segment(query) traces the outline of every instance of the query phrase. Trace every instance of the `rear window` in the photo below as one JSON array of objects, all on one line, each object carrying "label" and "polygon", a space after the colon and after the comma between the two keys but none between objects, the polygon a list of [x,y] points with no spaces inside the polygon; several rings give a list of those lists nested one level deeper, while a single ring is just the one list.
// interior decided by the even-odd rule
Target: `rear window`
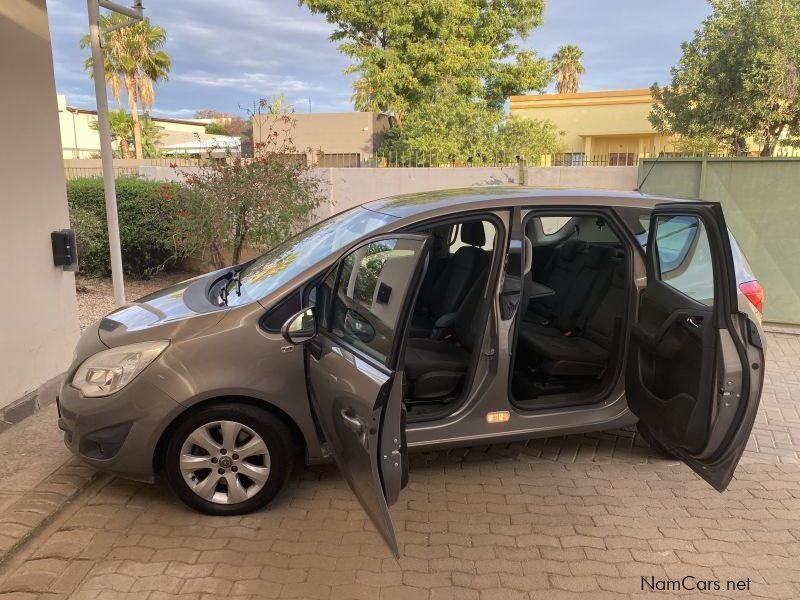
[{"label": "rear window", "polygon": [[[620,215],[642,248],[646,248],[649,233],[650,221],[650,213],[647,211],[625,209],[619,211]],[[755,280],[757,279],[732,232],[728,229],[729,236],[736,275],[737,284]]]}]

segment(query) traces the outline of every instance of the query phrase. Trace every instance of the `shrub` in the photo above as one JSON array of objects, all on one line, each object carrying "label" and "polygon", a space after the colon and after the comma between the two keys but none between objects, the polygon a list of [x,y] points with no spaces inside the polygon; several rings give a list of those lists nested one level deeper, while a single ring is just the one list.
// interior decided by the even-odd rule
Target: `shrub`
[{"label": "shrub", "polygon": [[[177,208],[172,199],[176,194],[178,185],[155,182],[129,176],[116,179],[116,186],[123,269],[126,274],[145,278],[162,269],[173,265],[181,255],[180,246],[175,237],[178,226]],[[71,223],[76,232],[81,273],[93,275],[106,275],[110,273],[110,261],[107,231],[103,179],[95,177],[68,181],[67,191]]]},{"label": "shrub", "polygon": [[247,159],[232,155],[223,160],[206,160],[193,172],[183,172],[186,182],[180,193],[181,217],[181,237],[197,256],[207,259],[214,270],[226,266],[228,259],[225,251],[230,250],[231,264],[239,264],[244,248],[265,250],[275,246],[312,220],[314,211],[321,201],[320,183],[304,160],[299,159],[290,138],[295,124],[290,114],[276,114],[263,125],[268,128],[260,133],[262,141],[255,145],[253,158]]}]

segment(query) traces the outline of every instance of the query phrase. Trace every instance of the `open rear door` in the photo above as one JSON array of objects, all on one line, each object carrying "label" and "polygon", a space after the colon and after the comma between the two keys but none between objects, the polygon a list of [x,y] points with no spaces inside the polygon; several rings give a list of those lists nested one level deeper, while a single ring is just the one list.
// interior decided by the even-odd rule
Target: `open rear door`
[{"label": "open rear door", "polygon": [[687,202],[658,205],[652,213],[646,254],[647,286],[640,294],[637,321],[631,329],[626,378],[628,404],[652,435],[719,491],[727,488],[749,438],[757,411],[763,379],[764,354],[755,326],[738,308],[735,273],[729,237],[721,207],[715,203]]},{"label": "open rear door", "polygon": [[407,478],[402,360],[403,343],[410,316],[410,307],[416,295],[425,270],[429,237],[418,235],[393,234],[364,244],[344,257],[318,290],[315,316],[319,323],[318,333],[307,345],[307,372],[311,401],[318,424],[342,474],[375,526],[395,555],[399,558],[399,549],[388,507],[395,502]]}]

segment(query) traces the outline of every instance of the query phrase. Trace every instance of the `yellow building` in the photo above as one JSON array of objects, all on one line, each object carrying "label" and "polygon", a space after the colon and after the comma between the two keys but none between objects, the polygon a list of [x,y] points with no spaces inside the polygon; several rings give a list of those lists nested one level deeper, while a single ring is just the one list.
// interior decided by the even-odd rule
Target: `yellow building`
[{"label": "yellow building", "polygon": [[[64,95],[57,94],[57,102],[63,159],[83,158],[99,158],[100,148],[99,134],[96,128],[97,115],[96,110],[85,109],[68,106]],[[152,117],[153,124],[161,131],[156,144],[159,148],[165,149],[171,146],[216,137],[205,133],[205,128],[209,121],[204,119],[178,119],[159,117]]]},{"label": "yellow building", "polygon": [[638,89],[592,92],[514,96],[510,98],[511,115],[552,121],[562,133],[561,139],[566,162],[573,164],[635,165],[639,157],[652,156],[663,150],[670,150],[667,138],[655,132],[647,118],[653,103],[649,88]]}]

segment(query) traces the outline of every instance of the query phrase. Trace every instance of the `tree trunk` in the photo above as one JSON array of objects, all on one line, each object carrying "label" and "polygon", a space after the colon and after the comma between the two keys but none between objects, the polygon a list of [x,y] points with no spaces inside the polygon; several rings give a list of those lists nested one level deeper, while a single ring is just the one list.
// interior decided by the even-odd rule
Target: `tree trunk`
[{"label": "tree trunk", "polygon": [[227,265],[225,265],[224,255],[223,255],[218,239],[214,238],[211,242],[210,247],[210,254],[209,259],[211,263],[212,269],[217,270],[222,268]]},{"label": "tree trunk", "polygon": [[246,240],[248,228],[246,222],[246,210],[240,208],[237,218],[237,222],[235,227],[234,240],[232,259],[232,264],[235,265],[240,263],[241,254]]},{"label": "tree trunk", "polygon": [[126,77],[126,85],[130,110],[133,123],[133,132],[135,153],[136,159],[142,159],[143,155],[141,135],[141,130],[138,113],[136,87],[135,82]]},{"label": "tree trunk", "polygon": [[121,137],[119,143],[120,147],[121,155],[123,159],[130,159],[130,149],[128,141],[126,137]]}]

